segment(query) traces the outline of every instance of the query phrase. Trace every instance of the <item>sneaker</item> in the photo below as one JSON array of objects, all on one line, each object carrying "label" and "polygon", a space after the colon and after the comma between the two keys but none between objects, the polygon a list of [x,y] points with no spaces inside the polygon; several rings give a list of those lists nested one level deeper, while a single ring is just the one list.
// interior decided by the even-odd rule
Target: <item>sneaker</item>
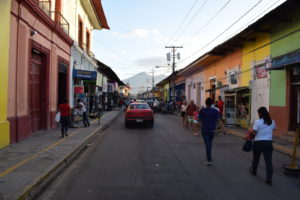
[{"label": "sneaker", "polygon": [[210,166],[212,166],[212,161],[207,161],[206,160],[205,165]]}]

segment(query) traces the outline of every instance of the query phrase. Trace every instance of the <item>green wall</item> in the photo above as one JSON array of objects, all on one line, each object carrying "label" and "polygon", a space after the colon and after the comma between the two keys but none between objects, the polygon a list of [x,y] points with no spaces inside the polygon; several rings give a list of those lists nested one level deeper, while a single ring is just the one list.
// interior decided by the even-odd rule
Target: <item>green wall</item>
[{"label": "green wall", "polygon": [[[286,76],[287,70],[281,70],[275,71],[271,71],[270,90],[270,106],[286,106]],[[282,15],[282,19],[286,17],[291,21],[282,20],[286,22],[277,22],[272,25],[271,42],[286,35],[287,34],[292,32],[300,28],[300,12],[294,9],[289,12]],[[300,48],[300,31],[280,40],[272,43],[270,49],[272,58],[289,53]]]}]

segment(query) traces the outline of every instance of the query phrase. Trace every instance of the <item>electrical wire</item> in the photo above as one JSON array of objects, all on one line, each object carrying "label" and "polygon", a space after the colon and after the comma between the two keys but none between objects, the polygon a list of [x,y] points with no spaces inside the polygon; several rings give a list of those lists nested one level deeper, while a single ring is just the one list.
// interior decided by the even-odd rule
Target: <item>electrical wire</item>
[{"label": "electrical wire", "polygon": [[188,43],[205,28],[220,14],[227,6],[232,0],[228,0],[218,11],[215,15],[211,18],[197,31],[188,41],[183,44],[183,46],[187,44]]},{"label": "electrical wire", "polygon": [[197,4],[198,0],[195,0],[192,6],[187,13],[179,25],[176,30],[172,35],[170,39],[166,44],[167,45],[169,44],[172,39],[177,33],[180,29],[184,23],[186,19],[187,19],[190,14],[192,10],[195,6]]},{"label": "electrical wire", "polygon": [[189,58],[190,58],[196,54],[204,49],[212,43],[214,42],[221,36],[236,24],[250,12],[259,5],[262,1],[263,0],[259,0],[257,3],[248,10],[233,23],[223,31],[219,34],[213,39],[210,41],[199,50],[196,51],[189,56],[185,58],[178,62],[179,63],[183,62],[183,61],[188,59]]},{"label": "electrical wire", "polygon": [[188,28],[190,25],[194,20],[200,12],[204,7],[206,4],[208,0],[205,0],[198,10],[197,10],[195,14],[190,21],[185,27],[182,31],[176,38],[173,42],[173,44],[177,41]]}]

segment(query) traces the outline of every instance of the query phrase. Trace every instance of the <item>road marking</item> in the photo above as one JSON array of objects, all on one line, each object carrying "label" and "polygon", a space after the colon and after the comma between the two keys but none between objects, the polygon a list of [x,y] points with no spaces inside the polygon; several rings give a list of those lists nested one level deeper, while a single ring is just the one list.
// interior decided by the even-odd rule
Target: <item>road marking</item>
[{"label": "road marking", "polygon": [[[20,167],[32,160],[34,159],[43,153],[50,150],[66,140],[66,139],[71,137],[77,134],[81,129],[81,128],[76,131],[75,131],[67,137],[63,138],[56,142],[43,149],[39,152],[38,152],[27,158],[10,167],[5,170],[1,172],[0,173],[0,177],[2,177],[10,173]],[[92,124],[96,123],[97,119],[91,121],[91,125]],[[98,127],[97,129],[99,129]]]}]

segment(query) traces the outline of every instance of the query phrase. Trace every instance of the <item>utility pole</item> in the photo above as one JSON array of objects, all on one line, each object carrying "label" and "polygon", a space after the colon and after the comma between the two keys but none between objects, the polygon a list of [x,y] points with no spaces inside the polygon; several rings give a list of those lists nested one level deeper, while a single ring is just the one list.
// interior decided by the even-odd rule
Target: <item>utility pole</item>
[{"label": "utility pole", "polygon": [[[172,68],[172,74],[174,74],[175,70],[175,66],[176,66],[175,62],[176,56],[175,52],[177,48],[183,48],[183,46],[165,46],[165,48],[171,48],[172,50],[172,61],[173,59]],[[172,88],[173,86],[172,93],[171,98],[172,98],[171,100],[176,100],[175,97],[175,79],[172,84],[173,85]],[[180,59],[179,55],[179,53],[177,58]],[[173,98],[174,96],[174,99]]]},{"label": "utility pole", "polygon": [[154,83],[155,85],[154,80],[154,67],[152,70],[152,89],[154,89]]},{"label": "utility pole", "polygon": [[172,68],[172,73],[176,72],[175,71],[175,60],[176,56],[175,52],[177,48],[183,48],[183,46],[165,46],[165,48],[171,48],[172,50],[172,61],[173,59]]}]

